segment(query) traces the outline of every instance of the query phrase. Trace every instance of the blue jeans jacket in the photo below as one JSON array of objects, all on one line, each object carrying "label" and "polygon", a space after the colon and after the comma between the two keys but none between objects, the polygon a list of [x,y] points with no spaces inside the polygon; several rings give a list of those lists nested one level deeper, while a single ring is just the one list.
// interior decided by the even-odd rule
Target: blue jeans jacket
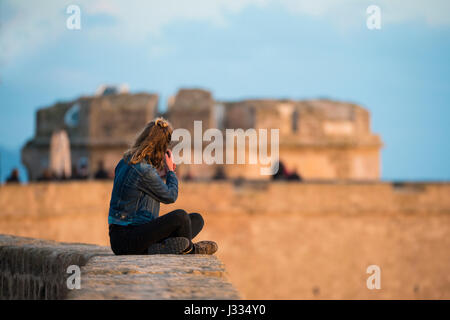
[{"label": "blue jeans jacket", "polygon": [[116,167],[114,182],[110,204],[108,223],[122,225],[140,225],[158,217],[160,208],[160,202],[167,204],[175,202],[178,195],[178,181],[174,172],[169,171],[166,176],[166,183],[162,180],[157,171],[153,166],[145,161],[135,164],[129,164],[122,159]]}]

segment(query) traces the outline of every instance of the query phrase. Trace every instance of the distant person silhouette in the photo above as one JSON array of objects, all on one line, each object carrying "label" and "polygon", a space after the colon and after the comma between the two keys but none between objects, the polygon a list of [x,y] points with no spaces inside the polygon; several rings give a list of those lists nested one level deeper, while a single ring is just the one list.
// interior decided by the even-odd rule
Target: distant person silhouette
[{"label": "distant person silhouette", "polygon": [[55,180],[55,176],[54,176],[49,168],[47,168],[43,171],[42,175],[36,180],[42,182]]},{"label": "distant person silhouette", "polygon": [[76,165],[72,165],[72,172],[71,179],[73,180],[77,180],[79,179],[77,166]]},{"label": "distant person silhouette", "polygon": [[87,162],[83,161],[81,161],[81,163],[77,172],[78,179],[83,180],[88,179],[89,175],[88,166]]},{"label": "distant person silhouette", "polygon": [[7,178],[6,183],[10,184],[15,183],[20,183],[19,174],[19,172],[17,168],[14,168],[11,172],[10,176]]},{"label": "distant person silhouette", "polygon": [[186,174],[184,175],[183,180],[188,181],[190,181],[194,179],[194,178],[192,174],[190,169],[188,167],[188,170]]},{"label": "distant person silhouette", "polygon": [[217,168],[213,177],[213,180],[225,180],[227,178],[224,170],[222,166],[221,166],[217,167]]},{"label": "distant person silhouette", "polygon": [[280,161],[279,162],[279,171],[272,175],[272,180],[279,180],[298,181],[302,181],[302,178],[300,174],[298,174],[296,169],[295,169],[291,172],[289,172],[284,164]]},{"label": "distant person silhouette", "polygon": [[287,180],[296,181],[302,181],[302,179],[301,175],[298,174],[296,170],[292,171],[294,172],[288,174],[287,179]]},{"label": "distant person silhouette", "polygon": [[272,175],[272,180],[285,180],[287,176],[287,173],[286,168],[282,161],[279,161],[278,164],[278,171]]},{"label": "distant person silhouette", "polygon": [[105,169],[104,167],[104,163],[103,161],[99,161],[98,165],[98,169],[96,172],[94,176],[94,179],[101,180],[109,179],[110,178],[108,173]]}]

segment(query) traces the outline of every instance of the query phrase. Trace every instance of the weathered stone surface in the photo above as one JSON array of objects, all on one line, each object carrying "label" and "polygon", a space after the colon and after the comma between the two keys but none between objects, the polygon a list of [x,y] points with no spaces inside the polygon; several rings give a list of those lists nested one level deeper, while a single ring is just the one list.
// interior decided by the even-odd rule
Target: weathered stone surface
[{"label": "weathered stone surface", "polygon": [[0,235],[0,299],[59,299],[64,298],[67,292],[66,279],[68,275],[66,272],[68,266],[73,265],[83,266],[92,256],[107,255],[112,255],[111,249],[94,245],[73,243],[71,244],[5,235]]},{"label": "weathered stone surface", "polygon": [[151,256],[120,256],[94,257],[82,269],[82,279],[81,290],[71,291],[68,296],[69,299],[205,299],[238,299],[239,295],[229,282],[224,279],[225,270],[223,265],[215,256],[197,255],[155,255]]},{"label": "weathered stone surface", "polygon": [[[108,247],[84,244],[58,242],[4,235],[0,235],[0,299],[169,299],[239,299],[239,294],[226,279],[224,266],[215,256],[197,255],[184,256],[174,255],[134,256],[115,256]],[[71,265],[81,266],[81,289],[68,290],[66,283],[68,275],[66,268]]]}]

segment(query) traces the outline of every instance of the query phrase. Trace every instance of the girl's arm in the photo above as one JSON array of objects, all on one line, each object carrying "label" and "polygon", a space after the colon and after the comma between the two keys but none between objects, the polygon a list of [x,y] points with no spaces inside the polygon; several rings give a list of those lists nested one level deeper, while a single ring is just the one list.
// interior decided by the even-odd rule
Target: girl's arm
[{"label": "girl's arm", "polygon": [[169,149],[165,157],[166,163],[168,171],[166,175],[166,183],[162,180],[158,172],[155,168],[150,166],[145,169],[141,174],[141,178],[138,183],[138,188],[142,191],[146,193],[158,201],[166,204],[175,202],[177,198],[178,194],[178,180],[173,170],[175,169],[175,165],[173,162],[172,154]]}]

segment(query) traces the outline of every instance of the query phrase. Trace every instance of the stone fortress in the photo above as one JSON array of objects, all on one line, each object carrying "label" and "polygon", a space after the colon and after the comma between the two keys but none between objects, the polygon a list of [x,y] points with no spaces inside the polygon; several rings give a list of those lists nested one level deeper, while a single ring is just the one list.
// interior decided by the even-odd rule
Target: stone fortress
[{"label": "stone fortress", "polygon": [[[49,166],[49,152],[52,133],[65,129],[70,142],[70,155],[73,171],[82,164],[87,164],[90,177],[102,165],[110,172],[145,124],[157,116],[164,116],[173,124],[174,128],[184,128],[193,134],[193,122],[201,119],[203,131],[209,128],[228,129],[279,129],[279,144],[280,159],[288,170],[295,171],[305,180],[378,180],[380,176],[380,151],[382,144],[380,137],[371,132],[369,111],[355,104],[325,100],[306,100],[302,101],[265,99],[263,100],[217,101],[209,91],[198,89],[182,89],[173,97],[169,98],[166,112],[162,113],[158,112],[158,95],[147,93],[130,94],[125,90],[115,91],[109,87],[105,87],[94,96],[82,97],[70,102],[59,102],[52,106],[38,110],[36,120],[36,134],[22,149],[22,160],[27,169],[31,181],[38,179]],[[227,178],[265,179],[269,178],[259,174],[259,165],[245,164],[223,165],[221,169],[218,165],[194,164],[181,164],[177,170],[180,177],[208,179],[213,177],[219,169]]]},{"label": "stone fortress", "polygon": [[34,138],[27,143],[22,150],[22,161],[27,169],[30,182],[38,179],[49,166],[49,153],[52,134],[60,130],[66,131],[70,141],[71,162],[75,168],[87,162],[91,175],[102,160],[107,168],[113,168],[136,135],[139,129],[156,115],[157,109],[158,96],[153,94],[138,94],[130,95],[125,93],[117,94],[107,94],[105,89],[105,93],[90,97],[82,97],[70,102],[57,103],[50,107],[38,110],[36,117],[36,132]]}]

